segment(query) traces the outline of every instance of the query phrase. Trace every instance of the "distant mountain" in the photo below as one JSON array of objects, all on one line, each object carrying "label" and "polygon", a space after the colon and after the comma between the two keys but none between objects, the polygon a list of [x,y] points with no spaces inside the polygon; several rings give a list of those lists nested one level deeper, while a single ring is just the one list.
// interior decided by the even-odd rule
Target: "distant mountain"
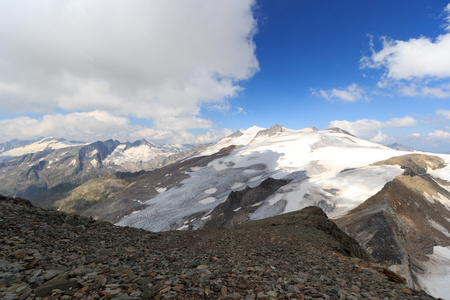
[{"label": "distant mountain", "polygon": [[188,150],[184,156],[182,148],[175,146],[156,146],[144,140],[137,141],[133,143],[128,142],[122,143],[114,140],[100,141],[88,144],[87,143],[71,142],[61,138],[44,138],[34,141],[20,141],[16,140],[2,144],[0,155],[4,158],[0,163],[0,193],[11,196],[17,196],[31,199],[36,205],[55,208],[54,202],[68,195],[67,193],[77,186],[91,179],[105,176],[119,172],[135,172],[143,170],[151,170],[191,154]]},{"label": "distant mountain", "polygon": [[404,151],[415,151],[415,149],[411,147],[408,147],[398,143],[392,143],[394,144],[390,144],[386,146],[388,147],[395,150]]},{"label": "distant mountain", "polygon": [[50,137],[46,138],[41,138],[37,140],[19,141],[21,140],[13,140],[0,145],[0,156],[12,157],[21,156],[27,154],[36,153],[42,151],[48,150],[52,150],[83,145],[85,145],[88,143],[80,142],[70,142],[63,138],[57,138]]}]

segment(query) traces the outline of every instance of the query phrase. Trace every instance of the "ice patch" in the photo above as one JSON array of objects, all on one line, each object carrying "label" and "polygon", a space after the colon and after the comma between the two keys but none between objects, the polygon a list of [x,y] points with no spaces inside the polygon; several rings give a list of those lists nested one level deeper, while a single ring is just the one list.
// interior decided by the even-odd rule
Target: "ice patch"
[{"label": "ice patch", "polygon": [[209,204],[215,202],[217,199],[214,197],[210,197],[203,199],[197,202],[200,204]]},{"label": "ice patch", "polygon": [[433,254],[429,256],[430,260],[424,263],[425,267],[425,273],[421,275],[422,274],[417,274],[418,279],[420,287],[422,288],[431,295],[435,297],[439,297],[448,300],[450,300],[450,248],[446,247],[438,246],[433,247]]},{"label": "ice patch", "polygon": [[253,182],[258,180],[262,178],[262,175],[258,175],[260,176],[256,176],[248,180],[250,181],[247,182]]},{"label": "ice patch", "polygon": [[248,169],[247,169],[243,171],[243,173],[248,174],[253,174],[257,172],[258,172],[258,170]]},{"label": "ice patch", "polygon": [[179,230],[185,230],[189,228],[189,226],[187,225],[183,225],[180,227],[176,229]]},{"label": "ice patch", "polygon": [[95,149],[93,150],[85,156],[90,157],[91,157],[97,154],[99,152],[97,151],[99,150]]},{"label": "ice patch", "polygon": [[424,192],[424,196],[427,201],[433,204],[435,203],[435,202],[434,198],[430,195],[428,193]]},{"label": "ice patch", "polygon": [[191,167],[191,169],[190,167],[191,171],[195,172],[200,170],[204,168],[205,167]]},{"label": "ice patch", "polygon": [[155,189],[158,193],[162,193],[166,191],[168,189],[164,187],[165,188],[155,188]]},{"label": "ice patch", "polygon": [[434,221],[435,220],[428,219],[428,221],[433,227],[439,231],[440,231],[445,235],[448,237],[450,237],[450,234],[446,228],[440,224]]},{"label": "ice patch", "polygon": [[206,190],[203,192],[206,194],[213,194],[217,192],[217,188],[211,188]]},{"label": "ice patch", "polygon": [[245,183],[239,182],[235,182],[231,187],[232,190],[237,189],[245,185]]},{"label": "ice patch", "polygon": [[89,162],[91,163],[93,167],[97,167],[98,163],[97,159],[93,159]]}]

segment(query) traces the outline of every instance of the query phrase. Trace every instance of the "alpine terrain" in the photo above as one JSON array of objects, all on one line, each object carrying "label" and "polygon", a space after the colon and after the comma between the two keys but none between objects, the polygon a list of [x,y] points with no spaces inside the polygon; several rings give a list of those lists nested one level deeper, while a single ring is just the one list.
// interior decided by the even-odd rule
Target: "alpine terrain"
[{"label": "alpine terrain", "polygon": [[[427,153],[410,150],[398,150],[358,138],[338,128],[319,130],[313,127],[300,130],[292,130],[276,125],[267,129],[254,126],[246,130],[240,130],[212,145],[203,145],[189,151],[170,156],[149,168],[124,168],[126,164],[133,161],[133,154],[125,155],[127,145],[109,141],[19,156],[3,162],[0,182],[5,195],[15,195],[4,188],[32,191],[36,188],[36,182],[42,183],[43,187],[39,195],[30,200],[38,206],[56,208],[63,211],[110,222],[122,226],[129,226],[153,232],[177,231],[205,230],[216,233],[227,228],[249,228],[243,223],[260,224],[254,221],[288,217],[310,206],[318,207],[345,232],[360,244],[365,254],[375,263],[386,266],[402,276],[406,285],[413,290],[424,290],[433,296],[449,299],[450,289],[450,155]],[[50,158],[57,151],[65,151],[70,158],[56,160]],[[60,182],[52,187],[44,182],[50,178],[52,173]],[[77,179],[78,173],[88,171],[92,172],[91,178]],[[52,172],[53,164],[64,164],[58,173]],[[247,249],[257,249],[261,246],[251,246]],[[25,189],[30,181],[33,188]],[[184,233],[187,237],[197,233]],[[74,170],[82,164],[81,171]]]},{"label": "alpine terrain", "polygon": [[189,232],[177,231],[154,233],[129,227],[118,227],[106,222],[33,207],[29,201],[0,196],[0,299],[313,299],[436,299],[421,291],[410,290],[399,275],[377,264],[367,261],[365,252],[357,243],[329,220],[320,208],[313,207],[271,218],[218,229],[203,229]]},{"label": "alpine terrain", "polygon": [[372,142],[357,138],[337,128],[322,130],[311,128],[292,130],[276,125],[268,129],[254,127],[237,132],[207,148],[196,156],[171,164],[159,169],[135,175],[126,187],[84,211],[83,215],[109,221],[122,226],[131,226],[151,231],[184,230],[219,227],[263,219],[300,210],[308,206],[318,206],[345,231],[362,245],[373,260],[394,270],[404,277],[411,288],[423,289],[436,296],[443,297],[450,295],[450,193],[450,155],[395,150]]},{"label": "alpine terrain", "polygon": [[[102,186],[111,187],[105,190],[103,187],[99,189],[91,188],[87,191],[72,191],[73,189],[91,179],[103,177],[120,171],[125,172],[135,172],[143,170],[151,170],[195,153],[196,149],[187,149],[183,146],[160,146],[154,145],[144,140],[121,143],[115,140],[99,141],[92,143],[87,143],[70,141],[60,138],[44,138],[34,141],[22,141],[14,140],[0,145],[0,193],[7,195],[27,198],[37,205],[50,208],[73,210],[83,209],[95,202],[106,199],[110,192],[119,187],[123,187],[122,182],[117,186],[108,179],[102,181]],[[68,198],[72,200],[72,204],[69,209],[67,205],[55,206],[55,202],[62,198]]]}]

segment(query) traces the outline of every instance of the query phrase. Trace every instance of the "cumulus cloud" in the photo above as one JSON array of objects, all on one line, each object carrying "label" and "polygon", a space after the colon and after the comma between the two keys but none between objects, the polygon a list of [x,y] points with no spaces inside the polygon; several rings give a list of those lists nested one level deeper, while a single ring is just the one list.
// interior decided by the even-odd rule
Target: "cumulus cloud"
[{"label": "cumulus cloud", "polygon": [[136,0],[124,1],[90,0],[68,1],[50,0],[42,2],[30,0],[19,0],[0,3],[0,96],[0,109],[17,113],[30,113],[53,114],[57,111],[69,114],[75,111],[103,111],[118,118],[131,116],[152,119],[156,131],[173,128],[166,126],[211,128],[211,122],[202,118],[200,112],[203,107],[229,107],[228,100],[242,91],[238,81],[250,79],[259,69],[253,38],[258,26],[252,11],[254,0],[220,0],[213,3],[198,0],[188,1],[176,0],[158,1]]},{"label": "cumulus cloud", "polygon": [[328,100],[339,100],[345,102],[354,102],[360,100],[369,100],[364,89],[359,87],[355,82],[346,88],[333,89],[329,90],[312,89],[311,92],[314,95],[322,97]]},{"label": "cumulus cloud", "polygon": [[330,122],[329,127],[338,127],[349,132],[358,137],[365,139],[371,140],[375,142],[383,142],[387,140],[388,136],[382,133],[379,129],[388,128],[411,127],[417,126],[418,122],[417,120],[409,116],[406,116],[402,118],[393,118],[387,121],[383,122],[378,120],[370,119],[364,119],[358,120],[353,122],[344,120],[337,120]]},{"label": "cumulus cloud", "polygon": [[439,130],[437,130],[428,134],[429,136],[434,138],[441,139],[449,140],[450,138],[450,133],[445,131]]},{"label": "cumulus cloud", "polygon": [[450,120],[450,110],[444,110],[440,109],[442,110],[437,110],[436,113],[436,115],[442,116],[447,119]]},{"label": "cumulus cloud", "polygon": [[109,113],[101,111],[93,111],[89,112],[72,113],[67,115],[59,114],[46,115],[39,119],[24,117],[15,118],[15,119],[0,120],[0,126],[2,129],[2,139],[24,138],[55,135],[65,137],[69,139],[83,139],[89,136],[104,136],[121,130],[129,126],[129,119],[122,117],[116,117]]},{"label": "cumulus cloud", "polygon": [[450,98],[450,87],[448,82],[442,82],[450,78],[450,3],[444,10],[446,17],[444,18],[447,23],[445,27],[446,33],[440,35],[435,39],[423,36],[416,38],[412,38],[408,41],[394,40],[387,37],[381,37],[382,48],[379,51],[375,50],[371,39],[371,56],[364,56],[361,60],[361,68],[383,69],[384,73],[377,86],[384,88],[393,86],[398,88],[401,95],[408,96],[422,96],[440,98]]},{"label": "cumulus cloud", "polygon": [[[191,144],[215,142],[219,139],[232,133],[230,129],[213,129],[211,124],[207,124],[206,128],[203,134],[194,134],[185,129],[172,128],[171,130],[157,129],[145,127],[137,125],[132,125],[129,119],[125,117],[119,117],[107,112],[96,110],[97,111],[46,115],[41,118],[20,117],[12,119],[0,120],[0,128],[2,128],[2,134],[0,140],[2,142],[16,138],[21,139],[35,138],[46,136],[54,136],[63,137],[70,140],[80,140],[90,142],[97,140],[102,140],[111,138],[118,139],[122,141],[127,140],[133,141],[143,139],[162,144],[182,144],[189,143]],[[191,128],[195,128],[200,127],[195,125],[190,125]],[[185,126],[189,128],[189,123]]]}]

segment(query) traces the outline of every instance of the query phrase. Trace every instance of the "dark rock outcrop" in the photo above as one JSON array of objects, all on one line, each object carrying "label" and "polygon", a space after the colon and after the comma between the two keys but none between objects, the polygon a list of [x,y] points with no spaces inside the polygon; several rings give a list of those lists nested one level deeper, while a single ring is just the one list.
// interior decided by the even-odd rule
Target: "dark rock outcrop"
[{"label": "dark rock outcrop", "polygon": [[289,183],[289,180],[277,180],[272,178],[268,178],[255,188],[251,188],[247,186],[244,190],[231,192],[225,202],[217,205],[209,215],[210,219],[202,228],[210,228],[234,225],[249,221],[249,215],[254,212],[259,207],[254,205],[265,200],[278,190],[281,187]]}]

